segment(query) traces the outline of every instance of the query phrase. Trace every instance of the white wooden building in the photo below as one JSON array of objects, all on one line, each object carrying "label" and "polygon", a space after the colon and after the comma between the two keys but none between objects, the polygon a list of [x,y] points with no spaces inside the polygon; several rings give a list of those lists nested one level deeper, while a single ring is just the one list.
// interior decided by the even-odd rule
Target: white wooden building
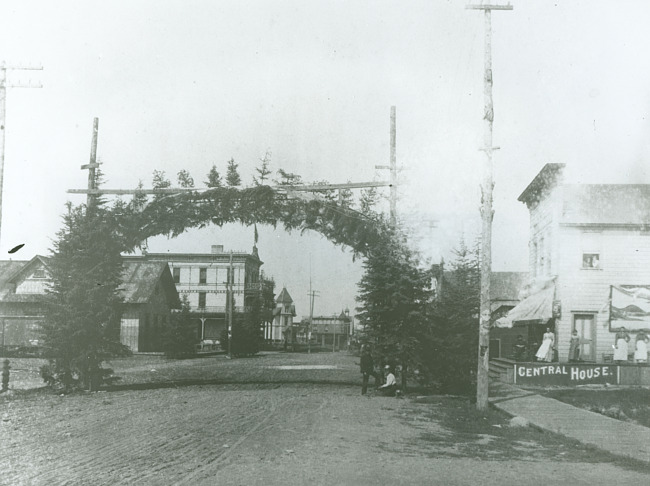
[{"label": "white wooden building", "polygon": [[[537,326],[550,327],[555,333],[555,344],[560,362],[568,359],[570,335],[575,328],[580,336],[581,360],[601,362],[610,360],[616,333],[624,321],[630,336],[629,353],[633,353],[636,332],[642,329],[650,330],[650,312],[641,311],[627,321],[617,320],[611,311],[611,294],[619,289],[624,293],[637,289],[645,289],[650,296],[650,193],[650,185],[576,184],[564,184],[562,175],[565,164],[547,164],[517,199],[528,206],[530,217],[529,240],[529,271],[531,278],[528,295],[505,317],[497,321],[497,326]],[[641,306],[650,311],[650,299]]]}]

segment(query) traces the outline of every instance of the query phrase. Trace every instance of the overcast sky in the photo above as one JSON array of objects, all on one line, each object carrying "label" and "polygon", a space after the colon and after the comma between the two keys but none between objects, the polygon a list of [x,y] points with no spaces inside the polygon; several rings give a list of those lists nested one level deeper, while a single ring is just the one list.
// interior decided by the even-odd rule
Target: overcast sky
[{"label": "overcast sky", "polygon": [[[172,179],[180,169],[188,169],[199,184],[214,162],[224,173],[227,160],[234,157],[247,184],[265,151],[270,151],[272,168],[299,173],[307,180],[360,181],[388,178],[373,166],[389,162],[389,106],[397,106],[397,158],[401,167],[398,210],[405,225],[418,229],[415,241],[427,258],[450,260],[450,251],[463,235],[472,241],[478,228],[479,187],[483,158],[483,13],[464,9],[465,1],[190,1],[7,1],[0,6],[0,59],[11,65],[43,65],[43,72],[9,71],[9,82],[39,81],[43,89],[8,88],[1,255],[20,242],[26,244],[14,259],[48,253],[66,201],[84,202],[84,196],[65,194],[67,189],[85,187],[87,175],[78,166],[88,162],[93,117],[100,119],[98,154],[104,165],[108,188],[134,188],[141,179],[148,187],[153,169],[164,170]],[[494,130],[496,179],[493,270],[527,270],[528,211],[515,199],[546,162],[566,163],[569,182],[650,183],[650,121],[647,116],[650,102],[650,3],[643,1],[513,1],[514,11],[493,12]],[[348,252],[315,235],[297,235],[260,227],[259,250],[266,272],[293,295],[299,315],[307,315],[310,258],[313,288],[320,291],[315,314],[331,314],[356,305],[354,299],[361,269]],[[150,251],[209,251],[210,244],[224,244],[226,249],[251,250],[253,230],[237,225],[188,233],[173,241],[161,236],[149,242]]]}]

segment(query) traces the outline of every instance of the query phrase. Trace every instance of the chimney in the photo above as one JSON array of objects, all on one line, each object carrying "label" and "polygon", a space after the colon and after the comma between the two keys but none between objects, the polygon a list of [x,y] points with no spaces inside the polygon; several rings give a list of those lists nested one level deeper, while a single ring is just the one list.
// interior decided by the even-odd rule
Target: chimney
[{"label": "chimney", "polygon": [[212,254],[216,254],[223,253],[224,251],[224,246],[222,245],[212,245],[211,248],[211,252]]}]

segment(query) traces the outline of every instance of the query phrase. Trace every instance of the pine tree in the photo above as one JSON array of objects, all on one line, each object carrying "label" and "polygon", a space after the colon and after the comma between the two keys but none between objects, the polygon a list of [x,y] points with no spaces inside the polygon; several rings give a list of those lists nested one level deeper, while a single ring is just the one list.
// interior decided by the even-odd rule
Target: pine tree
[{"label": "pine tree", "polygon": [[458,248],[454,251],[455,259],[451,264],[451,271],[442,273],[442,288],[438,298],[432,307],[433,313],[430,338],[430,344],[434,352],[430,354],[428,365],[445,390],[449,392],[474,394],[475,371],[477,367],[477,358],[480,294],[480,274],[478,246],[471,249],[461,240]]},{"label": "pine tree", "polygon": [[183,294],[181,301],[181,311],[173,313],[168,327],[165,331],[163,337],[163,351],[166,357],[178,359],[192,357],[195,353],[195,345],[196,341],[195,334],[195,330],[191,320],[190,305],[187,295]]},{"label": "pine tree", "polygon": [[364,214],[369,215],[375,212],[374,208],[377,202],[378,197],[376,188],[372,187],[361,191],[360,206],[360,211]]},{"label": "pine tree", "polygon": [[281,179],[277,182],[281,185],[297,185],[302,183],[302,179],[300,175],[293,173],[286,172],[282,169],[278,169],[277,173],[279,174]]},{"label": "pine tree", "polygon": [[154,189],[161,188],[166,188],[171,187],[171,183],[169,179],[166,178],[164,171],[154,170],[152,180],[152,185]]},{"label": "pine tree", "polygon": [[258,186],[264,184],[268,177],[272,172],[269,168],[270,162],[270,158],[271,154],[268,150],[265,155],[261,160],[261,166],[255,169],[258,175],[256,178],[254,175],[253,180],[254,184]]},{"label": "pine tree", "polygon": [[226,184],[230,187],[236,187],[241,185],[241,178],[238,171],[238,163],[237,165],[232,157],[228,162],[228,166],[226,176]]},{"label": "pine tree", "polygon": [[44,379],[51,385],[62,385],[68,391],[77,386],[95,390],[110,371],[100,366],[109,357],[129,354],[128,348],[120,343],[120,324],[123,302],[119,289],[122,279],[122,260],[120,254],[123,246],[115,231],[115,222],[112,214],[101,201],[96,201],[89,207],[68,205],[68,212],[64,217],[64,228],[59,231],[49,263],[49,272],[53,282],[48,293],[48,311],[42,326],[42,334],[49,362],[41,371]]},{"label": "pine tree", "polygon": [[259,352],[260,346],[262,340],[261,331],[263,319],[262,306],[262,302],[260,296],[255,296],[247,299],[247,307],[244,314],[236,316],[233,323],[232,333],[231,354],[235,356],[248,356],[253,355]]},{"label": "pine tree", "polygon": [[222,187],[223,184],[219,172],[218,173],[215,163],[212,167],[207,175],[208,179],[205,183],[207,187],[212,188]]},{"label": "pine tree", "polygon": [[369,250],[364,261],[364,274],[359,284],[359,292],[357,300],[360,304],[357,316],[364,327],[365,335],[372,346],[375,359],[384,364],[401,365],[402,379],[402,388],[406,389],[408,370],[419,369],[427,351],[423,346],[428,327],[426,318],[427,306],[432,295],[430,273],[419,268],[416,258],[404,243],[401,235],[393,232],[392,236]]},{"label": "pine tree", "polygon": [[184,170],[179,171],[177,175],[177,179],[180,186],[180,187],[185,188],[193,188],[194,186],[194,180],[190,174],[188,170],[182,169]]}]

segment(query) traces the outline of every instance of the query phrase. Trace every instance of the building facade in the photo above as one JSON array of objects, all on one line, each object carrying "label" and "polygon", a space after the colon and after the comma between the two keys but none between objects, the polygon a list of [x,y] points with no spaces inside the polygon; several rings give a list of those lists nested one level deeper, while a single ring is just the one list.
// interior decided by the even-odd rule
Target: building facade
[{"label": "building facade", "polygon": [[585,361],[609,361],[612,356],[616,332],[625,324],[630,334],[629,354],[633,353],[636,332],[643,330],[650,331],[650,299],[637,299],[638,306],[623,304],[617,309],[614,302],[619,294],[628,294],[629,300],[644,293],[650,295],[650,185],[572,185],[563,183],[563,164],[547,164],[518,198],[528,207],[530,217],[529,240],[529,268],[531,280],[527,288],[527,296],[504,318],[497,321],[497,325],[540,326],[544,331],[549,327],[555,334],[555,344],[558,360],[567,361],[572,330],[577,330],[580,340],[580,358]]},{"label": "building facade", "polygon": [[311,324],[311,340],[322,347],[330,347],[334,350],[346,349],[350,345],[350,341],[353,334],[353,329],[352,320],[347,309],[336,316],[313,316]]},{"label": "building facade", "polygon": [[[125,261],[121,289],[124,300],[124,307],[120,324],[120,341],[134,352],[162,352],[162,329],[169,321],[172,309],[180,308],[180,303],[169,268],[162,262]],[[51,280],[48,268],[49,257],[35,256],[31,261],[0,261],[0,329],[2,346],[9,348],[36,348],[41,345],[39,327],[47,312],[45,299]]]},{"label": "building facade", "polygon": [[195,327],[198,342],[210,344],[219,342],[221,333],[228,328],[228,306],[232,303],[232,315],[242,314],[250,303],[250,299],[261,294],[260,268],[263,263],[259,258],[257,248],[253,247],[252,253],[224,251],[223,245],[212,245],[210,253],[149,253],[139,256],[125,258],[136,261],[163,262],[168,264],[177,290],[181,298],[187,298]]},{"label": "building facade", "polygon": [[302,336],[299,327],[294,324],[294,317],[296,317],[296,311],[292,297],[284,286],[282,290],[278,295],[276,299],[276,307],[273,312],[273,319],[270,326],[265,329],[264,334],[265,340],[272,342],[283,342],[286,344],[295,344],[299,342]]}]

